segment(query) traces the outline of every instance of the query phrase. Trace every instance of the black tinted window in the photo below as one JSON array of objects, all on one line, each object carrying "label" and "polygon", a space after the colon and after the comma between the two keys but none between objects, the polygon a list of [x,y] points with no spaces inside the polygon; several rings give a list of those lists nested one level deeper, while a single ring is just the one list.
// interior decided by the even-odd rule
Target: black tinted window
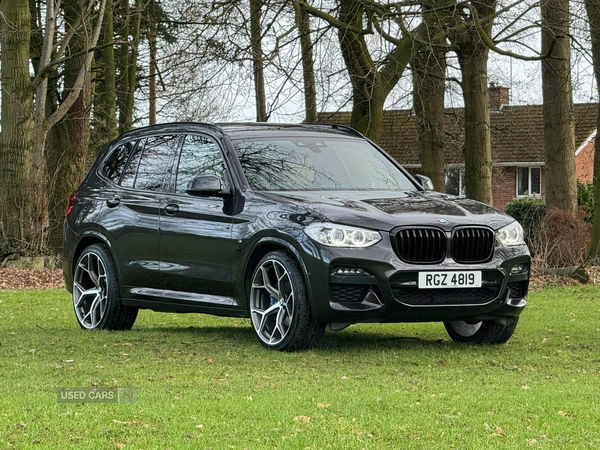
[{"label": "black tinted window", "polygon": [[223,158],[218,144],[210,138],[196,135],[188,135],[185,139],[182,149],[177,176],[176,193],[185,193],[189,182],[199,175],[215,175],[221,178],[221,179],[226,186],[225,167]]},{"label": "black tinted window", "polygon": [[126,187],[133,188],[135,180],[139,163],[146,139],[141,139],[138,143],[130,157],[129,162],[121,179],[121,186]]},{"label": "black tinted window", "polygon": [[353,138],[322,137],[309,135],[294,137],[248,140],[239,141],[235,143],[241,165],[248,181],[253,188],[266,191],[374,190],[413,191],[417,188],[385,155],[367,141]]},{"label": "black tinted window", "polygon": [[140,190],[159,191],[164,191],[168,190],[167,182],[169,183],[175,157],[177,153],[181,137],[177,135],[167,135],[147,138],[142,154],[141,160],[138,167],[135,188]]},{"label": "black tinted window", "polygon": [[114,182],[118,182],[122,174],[131,152],[136,142],[129,142],[119,146],[115,149],[107,160],[102,169],[102,174]]}]

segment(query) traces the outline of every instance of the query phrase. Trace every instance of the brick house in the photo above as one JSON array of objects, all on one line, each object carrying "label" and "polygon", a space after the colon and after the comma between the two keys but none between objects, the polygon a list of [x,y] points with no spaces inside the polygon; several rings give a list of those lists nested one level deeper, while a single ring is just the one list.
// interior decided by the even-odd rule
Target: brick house
[{"label": "brick house", "polygon": [[[509,89],[492,85],[490,86],[491,126],[491,137],[493,168],[492,177],[494,205],[502,210],[513,199],[531,195],[540,196],[544,194],[544,156],[543,133],[544,127],[541,105],[509,105]],[[412,110],[386,110],[384,114],[380,145],[407,169],[412,173],[418,173],[421,166],[415,119]],[[446,184],[446,192],[457,195],[464,195],[464,161],[462,150],[464,139],[463,108],[447,108],[445,125],[447,138],[445,150]],[[598,108],[598,103],[575,104],[576,152],[576,165],[578,178],[582,181],[592,181],[594,149]],[[320,122],[348,125],[350,121],[350,112],[328,113],[324,112],[319,115]]]}]

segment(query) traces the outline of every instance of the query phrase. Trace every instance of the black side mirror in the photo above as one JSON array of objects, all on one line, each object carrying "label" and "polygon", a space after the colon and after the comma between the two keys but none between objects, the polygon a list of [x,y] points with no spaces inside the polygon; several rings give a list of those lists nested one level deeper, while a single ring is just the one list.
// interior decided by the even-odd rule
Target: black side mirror
[{"label": "black side mirror", "polygon": [[201,175],[196,177],[191,181],[188,184],[186,192],[190,195],[195,196],[224,196],[226,193],[222,189],[222,181],[218,176],[212,175]]},{"label": "black side mirror", "polygon": [[419,182],[425,191],[432,191],[434,190],[434,186],[432,180],[428,177],[427,176],[418,174],[415,177]]}]

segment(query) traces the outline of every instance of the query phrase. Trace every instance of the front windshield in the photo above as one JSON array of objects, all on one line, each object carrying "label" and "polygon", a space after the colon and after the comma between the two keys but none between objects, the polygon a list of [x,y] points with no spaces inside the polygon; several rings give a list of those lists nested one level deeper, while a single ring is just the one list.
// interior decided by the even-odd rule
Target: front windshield
[{"label": "front windshield", "polygon": [[264,191],[363,191],[376,190],[399,191],[412,191],[417,190],[413,183],[385,156],[367,141],[351,138],[303,136],[281,138],[259,138],[234,141],[245,176],[252,188]]}]

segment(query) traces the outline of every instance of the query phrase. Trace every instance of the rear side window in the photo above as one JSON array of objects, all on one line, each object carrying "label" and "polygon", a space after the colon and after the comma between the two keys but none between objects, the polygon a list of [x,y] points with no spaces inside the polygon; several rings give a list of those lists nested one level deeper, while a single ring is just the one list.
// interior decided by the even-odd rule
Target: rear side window
[{"label": "rear side window", "polygon": [[135,181],[139,163],[141,158],[142,151],[145,145],[146,139],[141,139],[138,143],[130,157],[129,162],[121,180],[121,186],[131,188],[133,188]]},{"label": "rear side window", "polygon": [[135,145],[135,142],[128,142],[119,146],[114,150],[105,163],[102,169],[102,174],[109,179],[116,183],[119,181],[127,163],[130,154]]},{"label": "rear side window", "polygon": [[225,164],[218,144],[212,139],[204,136],[194,135],[187,135],[185,139],[182,149],[177,175],[176,190],[177,193],[186,193],[188,184],[196,177],[202,175],[215,175],[221,178],[224,186],[227,186]]},{"label": "rear side window", "polygon": [[180,135],[166,135],[147,138],[138,168],[135,183],[135,188],[140,190],[155,191],[167,191],[169,187],[168,185],[171,179],[171,175],[181,139]]}]

